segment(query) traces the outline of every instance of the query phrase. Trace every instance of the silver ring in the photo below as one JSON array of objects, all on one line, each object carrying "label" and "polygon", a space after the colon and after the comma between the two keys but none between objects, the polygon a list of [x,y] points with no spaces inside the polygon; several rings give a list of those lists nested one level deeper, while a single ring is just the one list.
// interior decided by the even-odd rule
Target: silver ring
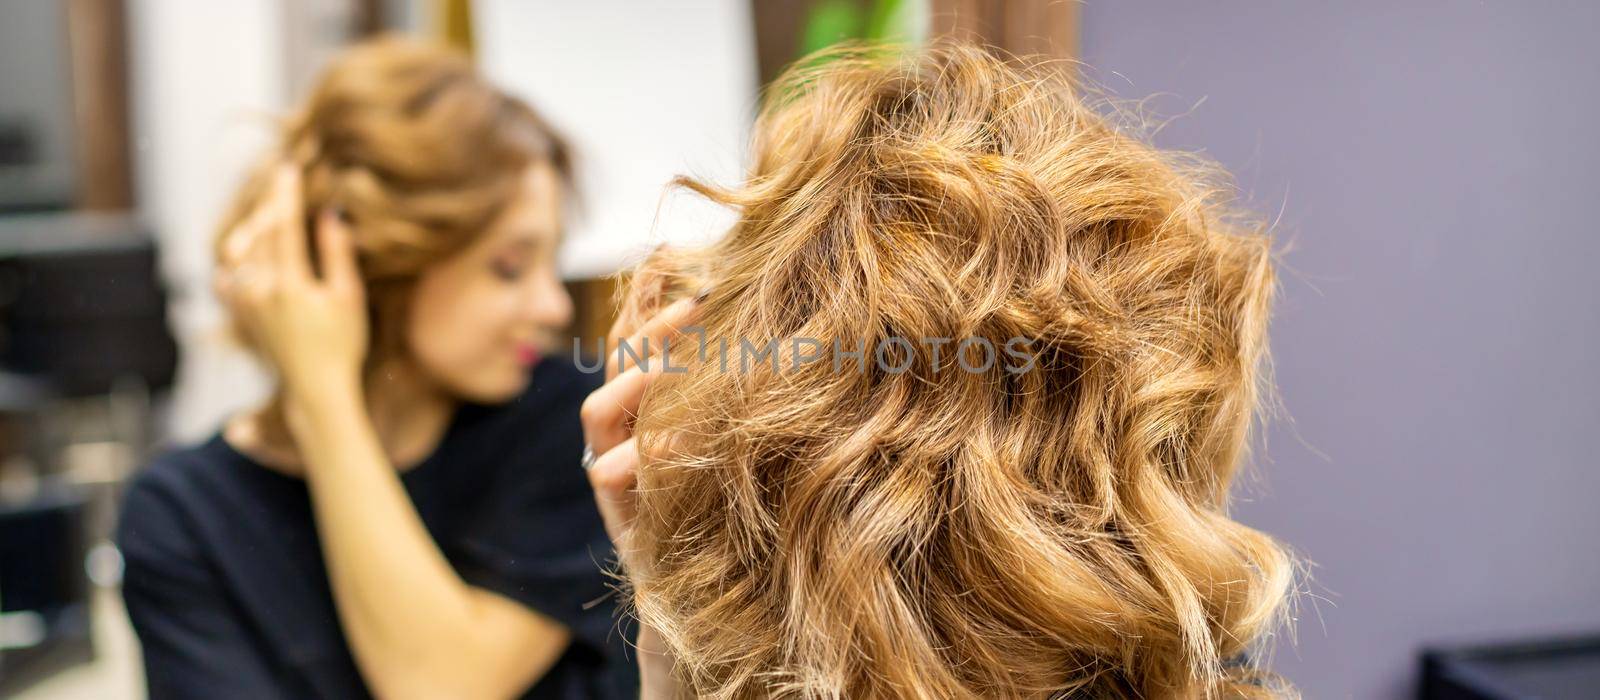
[{"label": "silver ring", "polygon": [[580,463],[582,467],[586,472],[592,470],[597,460],[597,457],[594,452],[592,446],[585,444]]}]

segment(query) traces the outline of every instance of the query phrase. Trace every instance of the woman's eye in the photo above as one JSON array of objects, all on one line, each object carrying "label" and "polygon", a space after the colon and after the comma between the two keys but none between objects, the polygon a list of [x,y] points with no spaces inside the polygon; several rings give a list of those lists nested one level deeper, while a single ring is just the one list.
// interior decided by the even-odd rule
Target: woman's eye
[{"label": "woman's eye", "polygon": [[498,277],[505,281],[512,282],[520,278],[523,272],[523,266],[518,264],[503,262],[496,262],[492,267],[494,274]]}]

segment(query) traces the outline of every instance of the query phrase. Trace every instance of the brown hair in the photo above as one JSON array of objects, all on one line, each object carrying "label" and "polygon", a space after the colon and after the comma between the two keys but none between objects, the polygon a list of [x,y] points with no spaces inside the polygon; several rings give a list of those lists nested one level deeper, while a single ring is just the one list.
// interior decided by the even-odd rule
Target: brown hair
[{"label": "brown hair", "polygon": [[[740,211],[735,228],[710,249],[659,253],[638,278],[683,291],[711,283],[700,323],[711,338],[877,341],[887,338],[1031,338],[1036,365],[1022,373],[950,371],[919,352],[909,372],[893,373],[867,362],[861,371],[821,362],[735,372],[690,356],[686,373],[660,376],[641,409],[638,514],[627,562],[636,611],[675,651],[680,679],[696,697],[1217,697],[1286,695],[1294,692],[1245,657],[1274,631],[1293,580],[1292,560],[1274,540],[1228,517],[1228,490],[1268,383],[1266,330],[1274,277],[1270,240],[1259,227],[1233,213],[1216,172],[1191,158],[1163,152],[1116,128],[1055,66],[1001,60],[979,48],[952,44],[911,52],[850,48],[790,70],[774,87],[756,128],[753,170],[744,186],[728,190],[684,179],[683,184]],[[633,306],[652,303],[641,288]]]},{"label": "brown hair", "polygon": [[280,146],[252,171],[220,224],[214,252],[224,251],[227,235],[257,206],[277,165],[288,161],[301,170],[306,217],[329,207],[342,212],[350,222],[371,309],[374,343],[368,362],[403,349],[405,304],[417,275],[428,266],[468,246],[522,190],[526,167],[541,160],[552,165],[570,189],[573,167],[566,142],[527,104],[498,90],[482,78],[465,55],[446,47],[398,37],[380,37],[349,48],[326,69],[304,106],[284,123]]}]

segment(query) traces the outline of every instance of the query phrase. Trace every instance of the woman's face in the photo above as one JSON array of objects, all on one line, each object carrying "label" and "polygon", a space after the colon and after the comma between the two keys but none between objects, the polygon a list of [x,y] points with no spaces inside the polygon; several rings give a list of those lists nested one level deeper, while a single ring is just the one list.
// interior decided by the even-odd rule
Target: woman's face
[{"label": "woman's face", "polygon": [[523,193],[467,249],[424,270],[413,291],[406,340],[412,356],[422,370],[447,391],[467,400],[493,404],[511,399],[524,388],[534,364],[555,346],[556,337],[572,320],[572,303],[558,276],[555,262],[561,222],[561,186],[554,168],[541,162],[527,169]]}]

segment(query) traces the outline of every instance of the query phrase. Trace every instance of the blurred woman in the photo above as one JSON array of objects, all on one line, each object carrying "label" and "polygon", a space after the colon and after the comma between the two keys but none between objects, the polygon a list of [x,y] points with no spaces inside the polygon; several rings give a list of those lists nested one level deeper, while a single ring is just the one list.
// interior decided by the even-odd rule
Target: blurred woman
[{"label": "blurred woman", "polygon": [[677,343],[664,359],[608,352],[611,380],[583,405],[591,478],[632,587],[646,697],[1203,698],[1293,694],[1246,653],[1271,637],[1292,581],[1291,559],[1271,538],[1228,518],[1228,487],[1243,456],[1265,382],[1266,324],[1274,277],[1269,238],[1229,209],[1224,191],[1203,165],[1155,149],[1118,129],[1083,101],[1056,67],[1002,61],[977,48],[949,45],[911,53],[859,50],[803,61],[777,84],[756,129],[753,171],[737,190],[684,183],[741,213],[729,235],[708,249],[663,253],[638,274],[631,308],[614,332],[634,350]]},{"label": "blurred woman", "polygon": [[579,464],[582,446],[577,407],[596,383],[563,358],[542,359],[571,318],[571,305],[554,267],[572,166],[564,143],[530,107],[485,83],[465,58],[443,48],[386,38],[353,48],[336,60],[283,131],[281,145],[248,179],[217,238],[218,289],[233,311],[240,336],[278,373],[278,389],[267,406],[232,418],[208,443],[163,455],[135,479],[127,494],[118,538],[127,562],[124,595],[143,648],[151,697],[346,698],[628,697],[637,694],[637,678],[600,569],[612,551]]}]

